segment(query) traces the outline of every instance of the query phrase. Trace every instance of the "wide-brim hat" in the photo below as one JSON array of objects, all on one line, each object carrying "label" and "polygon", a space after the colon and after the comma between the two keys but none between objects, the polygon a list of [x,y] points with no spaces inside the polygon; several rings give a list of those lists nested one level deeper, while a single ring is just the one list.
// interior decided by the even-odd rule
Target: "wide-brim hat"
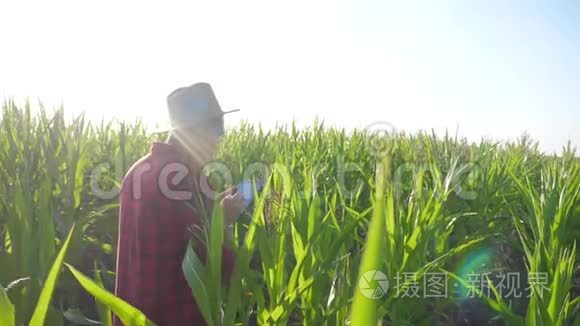
[{"label": "wide-brim hat", "polygon": [[210,84],[206,83],[197,83],[190,86],[176,89],[167,96],[167,101],[169,120],[164,123],[164,125],[155,130],[159,133],[180,129],[202,127],[207,127],[210,123],[223,118],[224,115],[238,111],[240,109],[222,110]]}]

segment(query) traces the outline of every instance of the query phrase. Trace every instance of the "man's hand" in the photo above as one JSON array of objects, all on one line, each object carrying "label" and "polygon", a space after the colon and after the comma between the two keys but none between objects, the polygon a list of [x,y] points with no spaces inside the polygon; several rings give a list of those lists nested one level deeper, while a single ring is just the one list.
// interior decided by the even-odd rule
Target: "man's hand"
[{"label": "man's hand", "polygon": [[224,223],[226,226],[230,225],[234,223],[245,208],[243,202],[242,198],[241,193],[236,191],[236,187],[232,187],[220,194],[221,202],[221,206],[223,210],[224,218]]},{"label": "man's hand", "polygon": [[226,196],[234,194],[237,190],[238,187],[237,186],[233,186],[223,191],[225,192],[220,193],[220,200],[223,200]]}]

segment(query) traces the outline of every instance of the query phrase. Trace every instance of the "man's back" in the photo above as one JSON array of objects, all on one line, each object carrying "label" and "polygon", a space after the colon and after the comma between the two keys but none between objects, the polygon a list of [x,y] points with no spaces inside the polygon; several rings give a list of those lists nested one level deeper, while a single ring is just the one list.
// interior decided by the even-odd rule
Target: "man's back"
[{"label": "man's back", "polygon": [[[159,325],[197,325],[204,324],[203,319],[196,306],[190,289],[182,273],[181,264],[189,239],[188,226],[201,223],[199,219],[185,201],[168,197],[164,189],[191,191],[193,182],[185,181],[173,186],[171,170],[178,164],[185,168],[182,158],[173,146],[161,143],[154,143],[151,152],[133,166],[123,180],[120,197],[119,232],[115,294],[142,311],[150,319]],[[121,325],[117,319],[116,324]]]}]

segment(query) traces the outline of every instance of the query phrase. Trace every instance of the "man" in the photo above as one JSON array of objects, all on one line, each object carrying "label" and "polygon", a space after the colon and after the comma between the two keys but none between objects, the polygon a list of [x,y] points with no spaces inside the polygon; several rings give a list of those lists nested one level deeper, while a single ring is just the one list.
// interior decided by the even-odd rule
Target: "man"
[{"label": "man", "polygon": [[[209,210],[214,199],[202,194],[203,185],[207,185],[200,173],[204,164],[210,160],[224,131],[223,115],[227,113],[222,111],[209,84],[199,83],[188,87],[180,88],[171,93],[167,99],[171,124],[170,135],[166,143],[153,143],[149,153],[133,165],[123,180],[120,197],[119,230],[115,294],[142,311],[148,318],[160,326],[203,325],[204,321],[194,302],[192,292],[183,275],[181,266],[192,230],[201,229],[204,207]],[[220,195],[226,225],[233,223],[243,210],[243,202],[240,193],[231,188]],[[229,278],[233,268],[233,255],[227,248],[222,249],[224,278]],[[205,250],[202,243],[196,249],[201,258],[205,258]],[[115,325],[121,325],[120,321],[115,317]]]}]

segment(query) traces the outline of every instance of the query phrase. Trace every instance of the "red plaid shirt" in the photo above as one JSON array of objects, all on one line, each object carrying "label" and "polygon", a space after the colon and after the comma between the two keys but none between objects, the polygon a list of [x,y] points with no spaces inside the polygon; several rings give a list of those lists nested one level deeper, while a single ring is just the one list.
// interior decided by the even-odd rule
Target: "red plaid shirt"
[{"label": "red plaid shirt", "polygon": [[[123,180],[120,197],[119,232],[116,271],[116,281],[115,294],[140,310],[159,326],[204,325],[204,319],[195,304],[192,292],[186,281],[182,271],[182,261],[191,235],[187,228],[193,225],[201,225],[200,217],[187,204],[187,199],[177,199],[173,196],[168,196],[164,189],[184,191],[193,191],[193,174],[188,174],[188,178],[176,185],[172,183],[177,173],[166,173],[178,164],[184,168],[186,160],[174,146],[163,143],[154,143],[149,154],[134,164]],[[223,248],[224,277],[229,278],[233,268],[233,253]],[[201,258],[205,260],[205,250],[201,247],[196,249]],[[115,317],[114,325],[121,325],[120,321]]]}]

